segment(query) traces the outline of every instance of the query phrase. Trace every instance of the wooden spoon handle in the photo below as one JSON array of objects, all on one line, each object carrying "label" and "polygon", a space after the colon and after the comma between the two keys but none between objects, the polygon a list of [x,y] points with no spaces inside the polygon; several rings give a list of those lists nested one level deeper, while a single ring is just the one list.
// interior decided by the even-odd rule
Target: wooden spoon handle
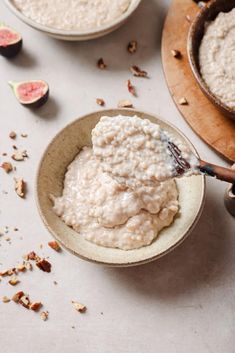
[{"label": "wooden spoon handle", "polygon": [[220,180],[228,182],[234,184],[235,182],[235,170],[218,166],[204,161],[200,160],[200,167],[199,167],[201,172],[213,177],[215,177]]}]

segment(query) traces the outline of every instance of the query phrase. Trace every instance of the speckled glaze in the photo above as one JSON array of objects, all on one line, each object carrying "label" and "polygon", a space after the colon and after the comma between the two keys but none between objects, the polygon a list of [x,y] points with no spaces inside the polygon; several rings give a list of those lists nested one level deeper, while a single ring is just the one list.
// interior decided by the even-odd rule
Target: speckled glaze
[{"label": "speckled glaze", "polygon": [[192,149],[197,154],[194,148],[181,132],[165,121],[149,114],[129,109],[112,109],[92,113],[78,119],[66,126],[63,130],[58,133],[49,145],[43,155],[38,170],[36,184],[36,195],[39,212],[45,225],[54,237],[65,247],[74,254],[83,259],[96,263],[112,266],[131,266],[146,263],[154,260],[164,255],[173,249],[185,239],[199,219],[204,204],[205,186],[205,178],[202,176],[194,176],[177,180],[177,184],[179,191],[179,200],[181,208],[180,212],[173,225],[163,230],[160,234],[157,240],[150,245],[139,249],[127,251],[118,249],[107,248],[96,245],[87,241],[77,233],[63,223],[59,217],[53,212],[52,205],[49,195],[60,196],[62,192],[64,177],[67,167],[75,157],[83,146],[87,145],[91,145],[91,132],[101,117],[105,115],[110,116],[122,115],[131,116],[137,115],[142,118],[146,118],[156,123],[177,137],[181,137]]},{"label": "speckled glaze", "polygon": [[125,23],[128,18],[130,17],[140,4],[141,0],[133,0],[130,6],[126,12],[121,16],[110,23],[97,29],[82,30],[70,31],[55,29],[41,25],[30,19],[20,12],[14,5],[11,0],[4,0],[5,3],[10,10],[21,20],[27,24],[35,29],[40,31],[47,35],[48,35],[57,39],[68,41],[82,41],[94,39],[105,35],[110,33],[118,28]]},{"label": "speckled glaze", "polygon": [[200,71],[199,62],[199,48],[204,34],[204,30],[206,23],[214,20],[220,12],[228,12],[232,10],[235,6],[235,0],[213,0],[203,8],[193,22],[190,29],[189,33],[187,46],[190,65],[193,73],[200,87],[203,92],[220,111],[225,115],[232,119],[235,119],[235,110],[227,106],[211,92],[202,78]]}]

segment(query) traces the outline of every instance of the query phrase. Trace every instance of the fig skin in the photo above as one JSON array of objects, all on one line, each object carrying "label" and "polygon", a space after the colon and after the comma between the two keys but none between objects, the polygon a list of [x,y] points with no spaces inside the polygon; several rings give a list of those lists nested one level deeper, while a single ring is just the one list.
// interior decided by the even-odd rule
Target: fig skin
[{"label": "fig skin", "polygon": [[17,35],[19,39],[12,43],[10,43],[5,46],[0,45],[0,55],[7,58],[12,58],[16,56],[21,50],[23,45],[23,40],[20,34],[10,28],[6,26],[0,25],[0,32],[5,29]]},{"label": "fig skin", "polygon": [[36,101],[32,103],[24,104],[23,102],[19,102],[24,106],[32,109],[39,108],[45,104],[48,100],[49,96],[49,86],[47,90],[47,91],[41,98]]}]

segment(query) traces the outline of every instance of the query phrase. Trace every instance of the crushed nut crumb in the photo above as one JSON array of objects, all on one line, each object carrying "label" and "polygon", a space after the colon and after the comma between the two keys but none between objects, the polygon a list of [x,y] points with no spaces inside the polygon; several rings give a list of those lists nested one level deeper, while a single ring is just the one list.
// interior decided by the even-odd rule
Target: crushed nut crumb
[{"label": "crushed nut crumb", "polygon": [[40,260],[36,262],[36,266],[43,271],[48,273],[51,272],[51,265],[47,260],[43,259]]},{"label": "crushed nut crumb", "polygon": [[46,321],[48,319],[48,315],[49,315],[48,311],[45,312],[44,310],[40,315],[41,319],[44,321]]},{"label": "crushed nut crumb", "polygon": [[42,306],[42,303],[40,302],[34,302],[32,303],[31,303],[29,307],[30,307],[31,310],[36,311],[36,312],[40,310]]},{"label": "crushed nut crumb", "polygon": [[102,70],[106,68],[107,66],[104,62],[103,58],[100,58],[97,62],[97,64],[98,68]]},{"label": "crushed nut crumb", "polygon": [[48,245],[54,250],[58,252],[62,249],[61,248],[58,242],[56,241],[50,241],[52,242],[48,242]]},{"label": "crushed nut crumb", "polygon": [[188,105],[188,102],[186,98],[184,97],[183,97],[179,99],[179,104],[182,105]]},{"label": "crushed nut crumb", "polygon": [[26,193],[26,184],[23,179],[19,178],[15,178],[15,190],[17,194],[19,197],[24,198]]},{"label": "crushed nut crumb", "polygon": [[26,150],[22,151],[18,150],[11,156],[13,160],[18,161],[24,161],[26,157],[27,159],[28,157],[28,155]]},{"label": "crushed nut crumb", "polygon": [[9,303],[10,301],[10,300],[7,296],[3,296],[2,298],[2,302],[5,303]]},{"label": "crushed nut crumb", "polygon": [[15,293],[12,298],[12,301],[16,302],[14,303],[19,303],[19,301],[24,294],[24,292],[22,291],[18,291],[20,292]]},{"label": "crushed nut crumb", "polygon": [[77,311],[81,313],[85,313],[87,309],[86,306],[78,302],[72,301],[72,303]]},{"label": "crushed nut crumb", "polygon": [[120,102],[119,100],[118,107],[119,108],[133,108],[133,105],[131,101],[129,100],[121,100]]},{"label": "crushed nut crumb", "polygon": [[171,52],[172,56],[178,59],[180,59],[182,56],[181,52],[178,50],[171,50]]},{"label": "crushed nut crumb", "polygon": [[135,65],[131,67],[130,70],[134,76],[139,77],[148,77],[148,75],[146,71],[140,69],[138,66]]},{"label": "crushed nut crumb", "polygon": [[19,280],[16,276],[12,276],[10,280],[9,279],[8,283],[13,286],[17,285],[20,281]]},{"label": "crushed nut crumb", "polygon": [[104,106],[105,105],[105,101],[101,98],[97,98],[96,101],[97,104],[101,106]]},{"label": "crushed nut crumb", "polygon": [[4,169],[6,173],[10,173],[13,169],[13,167],[11,163],[9,162],[4,162],[3,164],[2,162],[1,168],[3,168]]},{"label": "crushed nut crumb", "polygon": [[136,90],[134,86],[132,85],[131,80],[128,80],[127,82],[127,86],[129,93],[133,95],[134,96],[138,95],[136,94]]},{"label": "crushed nut crumb", "polygon": [[13,131],[11,131],[9,135],[9,136],[11,139],[15,139],[17,136],[17,134]]},{"label": "crushed nut crumb", "polygon": [[28,136],[29,135],[25,133],[21,133],[21,137],[23,138],[27,138]]},{"label": "crushed nut crumb", "polygon": [[137,47],[138,45],[136,40],[133,40],[129,42],[127,48],[128,52],[131,54],[132,54],[136,53],[137,49]]},{"label": "crushed nut crumb", "polygon": [[23,294],[20,298],[18,302],[20,304],[24,307],[28,309],[29,309],[30,305],[30,301],[28,295],[23,293]]}]

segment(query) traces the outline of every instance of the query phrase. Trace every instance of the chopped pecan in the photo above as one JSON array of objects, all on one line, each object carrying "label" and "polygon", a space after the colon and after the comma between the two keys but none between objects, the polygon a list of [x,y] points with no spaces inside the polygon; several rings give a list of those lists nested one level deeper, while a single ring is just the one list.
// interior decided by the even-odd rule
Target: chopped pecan
[{"label": "chopped pecan", "polygon": [[17,285],[20,281],[19,280],[16,276],[12,276],[8,282],[9,284],[13,286]]},{"label": "chopped pecan", "polygon": [[48,319],[48,315],[49,315],[48,311],[43,311],[40,315],[40,316],[43,321],[46,321]]},{"label": "chopped pecan", "polygon": [[130,80],[128,80],[127,83],[127,87],[129,92],[134,96],[136,96],[136,90],[134,86],[132,84]]},{"label": "chopped pecan", "polygon": [[58,242],[56,241],[50,241],[52,242],[48,242],[48,245],[54,250],[58,252],[62,249],[61,248]]},{"label": "chopped pecan", "polygon": [[103,58],[100,58],[97,62],[97,64],[98,68],[102,70],[106,68],[107,66],[104,62]]},{"label": "chopped pecan", "polygon": [[10,300],[7,296],[3,296],[2,298],[2,302],[5,303],[11,302],[10,301]]},{"label": "chopped pecan", "polygon": [[29,295],[23,294],[23,296],[21,296],[19,300],[19,304],[20,304],[24,307],[28,309],[29,309],[30,305],[30,300],[28,296]]},{"label": "chopped pecan", "polygon": [[10,173],[13,169],[13,167],[11,163],[9,162],[5,162],[1,165],[1,169],[2,167],[4,169],[6,173]]},{"label": "chopped pecan", "polygon": [[29,135],[25,133],[21,133],[21,137],[23,138],[27,138],[28,136]]},{"label": "chopped pecan", "polygon": [[12,298],[12,299],[15,303],[19,303],[20,300],[24,294],[24,292],[22,291],[18,291],[20,292],[15,293]]},{"label": "chopped pecan", "polygon": [[140,69],[138,66],[135,65],[130,68],[130,69],[133,75],[137,77],[147,77],[148,75],[146,71]]},{"label": "chopped pecan", "polygon": [[20,272],[25,272],[26,271],[26,267],[25,263],[21,263],[23,264],[19,264],[17,267],[17,270]]},{"label": "chopped pecan", "polygon": [[19,178],[15,178],[15,190],[17,194],[19,197],[24,198],[26,193],[26,184],[23,179]]},{"label": "chopped pecan", "polygon": [[31,260],[35,261],[40,260],[40,257],[33,251],[29,252],[26,256],[25,254],[25,259],[27,260]]},{"label": "chopped pecan", "polygon": [[188,102],[186,98],[184,97],[183,97],[179,99],[179,104],[182,105],[188,105]]},{"label": "chopped pecan", "polygon": [[17,134],[13,131],[11,131],[9,135],[9,136],[11,139],[15,139],[17,136]]},{"label": "chopped pecan", "polygon": [[51,272],[51,265],[47,260],[43,259],[42,259],[38,261],[37,260],[36,264],[38,268],[45,272],[49,272],[47,273]]},{"label": "chopped pecan", "polygon": [[121,100],[120,102],[119,100],[118,107],[119,108],[133,108],[133,105],[131,101],[127,100]]},{"label": "chopped pecan", "polygon": [[105,101],[101,98],[97,98],[96,101],[97,104],[101,106],[104,106],[105,105]]},{"label": "chopped pecan", "polygon": [[173,49],[172,51],[171,49],[171,52],[172,56],[178,59],[180,59],[182,56],[181,52],[178,50]]},{"label": "chopped pecan", "polygon": [[16,150],[16,152],[12,155],[12,159],[16,161],[24,161],[26,157],[27,158],[28,156],[27,152],[26,150],[20,151],[21,150]]},{"label": "chopped pecan", "polygon": [[127,48],[127,49],[130,54],[134,54],[137,50],[137,41],[135,40],[133,40],[129,42]]},{"label": "chopped pecan", "polygon": [[37,312],[38,311],[39,311],[42,306],[42,303],[40,302],[34,302],[30,304],[30,309]]},{"label": "chopped pecan", "polygon": [[81,313],[85,313],[87,309],[86,306],[78,302],[72,301],[72,303],[77,311]]}]

